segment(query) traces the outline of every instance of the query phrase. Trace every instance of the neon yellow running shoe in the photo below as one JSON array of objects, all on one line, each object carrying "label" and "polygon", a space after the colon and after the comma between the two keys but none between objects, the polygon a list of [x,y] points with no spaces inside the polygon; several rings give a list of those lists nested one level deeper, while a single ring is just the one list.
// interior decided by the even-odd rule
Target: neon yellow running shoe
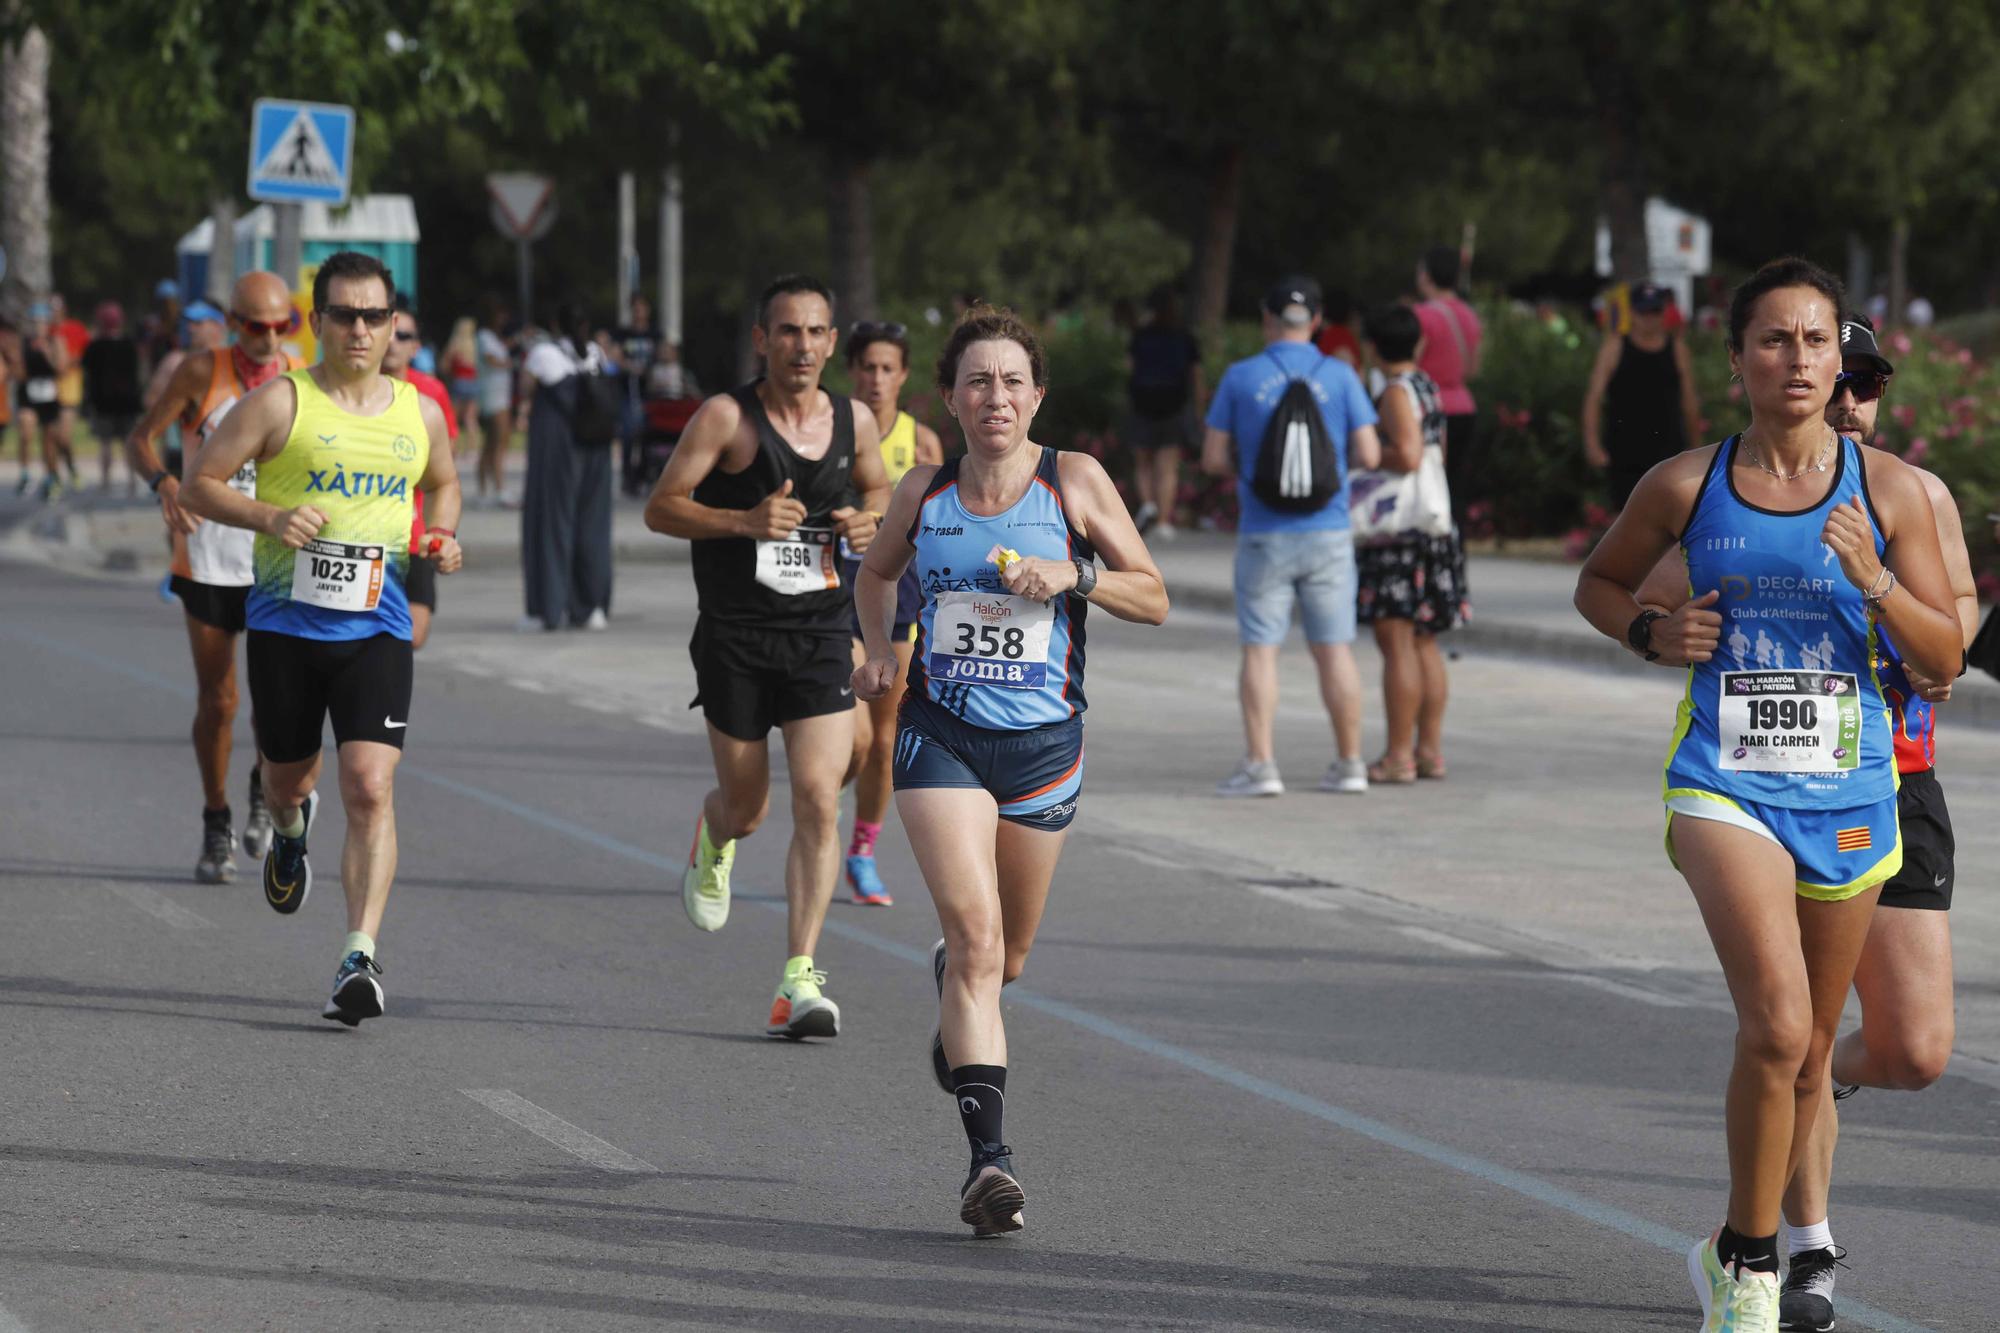
[{"label": "neon yellow running shoe", "polygon": [[1720,1263],[1714,1234],[1696,1244],[1688,1253],[1688,1272],[1705,1314],[1701,1333],[1778,1333],[1780,1293],[1777,1275],[1737,1267],[1733,1272]]},{"label": "neon yellow running shoe", "polygon": [[838,1036],[840,1016],[837,1005],[822,994],[821,987],[827,980],[826,973],[814,969],[810,955],[789,959],[773,1001],[766,1030],[768,1036],[799,1040],[810,1037],[831,1038]]},{"label": "neon yellow running shoe", "polygon": [[683,883],[684,908],[696,928],[711,932],[720,930],[727,921],[730,903],[730,874],[735,852],[735,840],[726,841],[719,848],[712,845],[707,836],[704,818],[699,821]]}]

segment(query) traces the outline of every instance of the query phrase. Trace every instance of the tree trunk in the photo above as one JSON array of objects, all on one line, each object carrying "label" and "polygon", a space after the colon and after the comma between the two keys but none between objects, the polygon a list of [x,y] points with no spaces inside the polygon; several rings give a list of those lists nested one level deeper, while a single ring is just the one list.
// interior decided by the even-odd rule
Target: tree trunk
[{"label": "tree trunk", "polygon": [[837,320],[843,324],[876,318],[877,306],[873,246],[870,162],[836,153],[829,162],[829,237],[833,286],[837,302]]},{"label": "tree trunk", "polygon": [[47,86],[50,54],[47,39],[39,28],[29,28],[16,43],[0,52],[0,244],[6,250],[7,272],[0,286],[0,312],[18,322],[31,302],[48,294],[53,288],[49,219],[49,136]]},{"label": "tree trunk", "polygon": [[1856,309],[1865,309],[1873,284],[1872,253],[1859,233],[1851,230],[1846,237],[1848,258],[1846,278],[1846,286],[1849,299]]},{"label": "tree trunk", "polygon": [[1192,324],[1198,329],[1209,331],[1219,329],[1226,314],[1233,262],[1233,252],[1240,211],[1244,156],[1242,145],[1232,143],[1220,149],[1213,160],[1202,233],[1198,243],[1191,304]]},{"label": "tree trunk", "polygon": [[1894,327],[1904,323],[1908,299],[1906,266],[1909,232],[1909,223],[1906,216],[1897,216],[1893,222],[1890,244],[1887,304],[1885,326]]},{"label": "tree trunk", "polygon": [[207,300],[226,310],[236,278],[235,265],[234,225],[237,218],[237,202],[232,195],[218,195],[211,203],[211,238],[206,285]]},{"label": "tree trunk", "polygon": [[1646,182],[1636,93],[1612,26],[1601,26],[1591,44],[1593,57],[1589,76],[1600,157],[1599,205],[1610,234],[1612,279],[1626,282],[1643,281],[1650,276],[1650,257],[1645,225]]}]

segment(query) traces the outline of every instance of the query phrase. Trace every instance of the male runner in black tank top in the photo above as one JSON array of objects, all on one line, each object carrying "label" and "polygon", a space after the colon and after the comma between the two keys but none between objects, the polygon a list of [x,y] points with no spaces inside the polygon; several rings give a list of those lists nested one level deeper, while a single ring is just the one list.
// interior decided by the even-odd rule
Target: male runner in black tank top
[{"label": "male runner in black tank top", "polygon": [[762,294],[753,339],[768,376],[704,404],[691,421],[646,506],[650,529],[690,540],[700,612],[690,649],[719,785],[706,794],[683,884],[684,907],[699,929],[718,931],[727,920],[735,842],[759,827],[769,807],[768,730],[782,728],[791,784],[794,829],[786,864],[788,956],[766,1027],[768,1036],[795,1038],[838,1036],[840,1010],[823,992],[812,954],[841,868],[837,803],[854,747],[849,636],[851,593],[839,577],[841,546],[858,555],[870,542],[890,494],[875,417],[863,404],[822,391],[819,380],[836,342],[831,292],[814,278],[791,276],[775,280]]}]

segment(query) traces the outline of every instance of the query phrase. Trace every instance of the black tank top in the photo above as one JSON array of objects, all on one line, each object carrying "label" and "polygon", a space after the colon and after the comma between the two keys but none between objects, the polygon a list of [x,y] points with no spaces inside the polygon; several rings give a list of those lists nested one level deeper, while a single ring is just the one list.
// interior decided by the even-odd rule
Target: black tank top
[{"label": "black tank top", "polygon": [[1615,466],[1642,470],[1688,447],[1681,403],[1680,374],[1674,358],[1675,343],[1671,337],[1659,351],[1642,351],[1626,336],[1617,366],[1605,393],[1603,444]]},{"label": "black tank top", "polygon": [[851,399],[829,394],[834,414],[832,441],[820,460],[804,460],[775,429],[757,392],[761,379],[731,392],[754,426],[759,446],[751,464],[737,474],[714,470],[692,492],[696,502],[718,509],[751,509],[790,479],[793,497],[807,508],[807,519],[789,541],[762,542],[744,538],[702,539],[690,543],[700,614],[715,621],[848,638],[851,592],[841,581],[838,538],[832,531],[832,510],[860,504],[854,482],[855,430]]}]

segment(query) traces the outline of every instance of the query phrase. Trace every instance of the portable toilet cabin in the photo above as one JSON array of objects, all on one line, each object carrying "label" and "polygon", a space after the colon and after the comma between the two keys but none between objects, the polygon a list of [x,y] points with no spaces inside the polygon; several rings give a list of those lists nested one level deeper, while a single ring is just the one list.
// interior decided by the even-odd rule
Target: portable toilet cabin
[{"label": "portable toilet cabin", "polygon": [[[420,235],[414,202],[408,195],[360,195],[338,211],[318,202],[301,205],[302,264],[308,272],[333,253],[350,249],[375,256],[389,268],[399,291],[414,295],[417,289],[417,245]],[[237,221],[235,229],[236,272],[271,267],[276,215],[270,205],[258,205]]]}]

